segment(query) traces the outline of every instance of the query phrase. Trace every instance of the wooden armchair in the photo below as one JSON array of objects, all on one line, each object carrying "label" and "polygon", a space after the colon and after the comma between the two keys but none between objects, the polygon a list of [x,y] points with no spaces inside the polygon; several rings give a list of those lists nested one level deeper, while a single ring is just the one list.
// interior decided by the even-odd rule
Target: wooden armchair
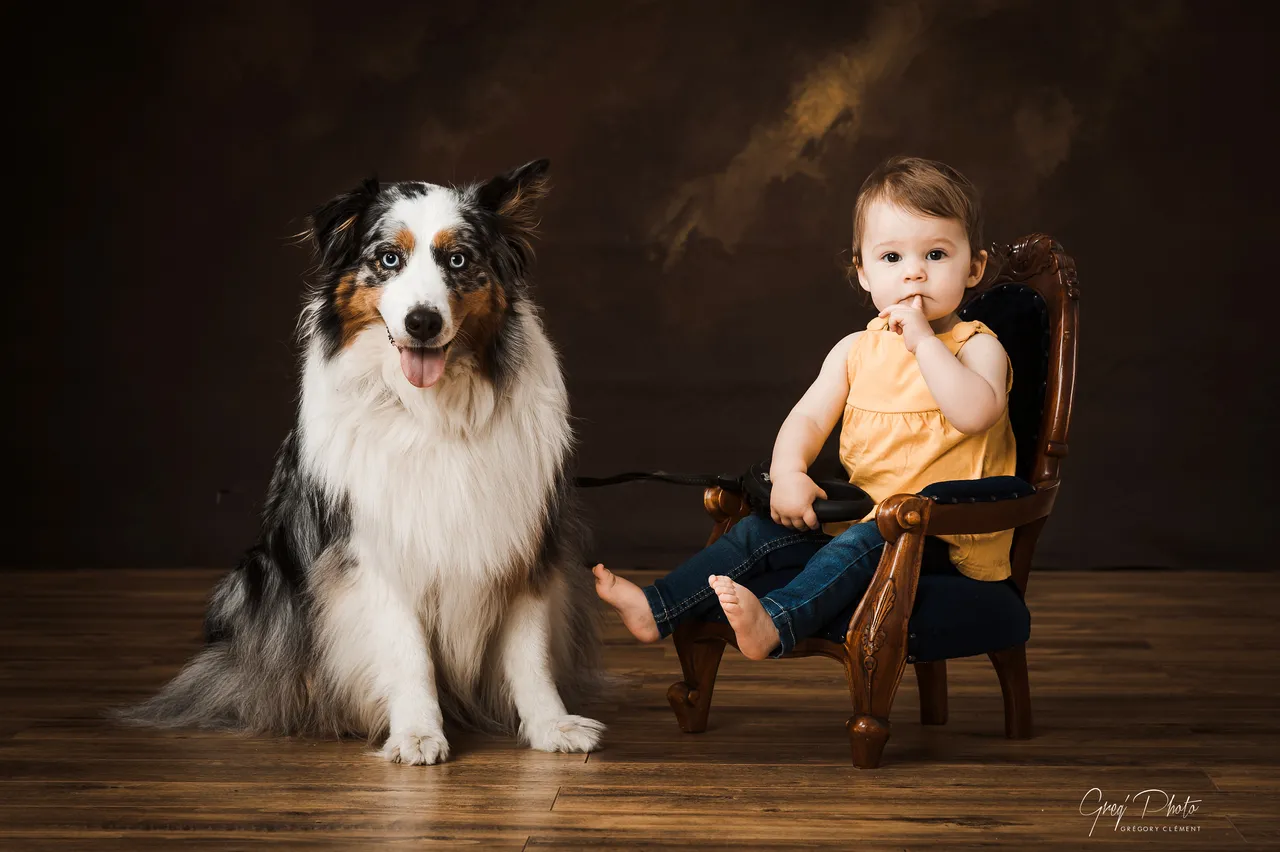
[{"label": "wooden armchair", "polygon": [[[855,713],[846,721],[855,767],[877,768],[890,733],[889,715],[906,663],[914,664],[920,696],[922,724],[944,724],[947,719],[946,659],[986,653],[994,665],[1003,692],[1006,736],[1019,739],[1031,737],[1031,711],[1025,644],[1030,634],[1030,616],[1023,601],[1036,540],[1056,500],[1061,460],[1067,455],[1067,436],[1073,397],[1079,297],[1074,261],[1048,235],[1034,234],[992,253],[1001,270],[989,282],[970,292],[958,312],[964,320],[980,319],[994,330],[1009,353],[1015,376],[1008,409],[1017,444],[1017,476],[938,484],[918,494],[898,494],[882,502],[875,520],[887,544],[875,576],[862,601],[833,620],[821,636],[802,640],[788,656],[824,655],[843,663]],[[707,619],[678,625],[673,636],[685,679],[669,688],[668,697],[683,732],[705,732],[719,662],[726,644],[735,640],[718,607]],[[1004,582],[984,582],[964,577],[919,575],[926,536],[997,531],[1015,528],[1011,554],[1013,576]],[[704,491],[704,506],[715,522],[708,545],[750,511],[741,495],[714,486]],[[746,584],[759,595],[785,584],[795,573],[779,572]]]}]

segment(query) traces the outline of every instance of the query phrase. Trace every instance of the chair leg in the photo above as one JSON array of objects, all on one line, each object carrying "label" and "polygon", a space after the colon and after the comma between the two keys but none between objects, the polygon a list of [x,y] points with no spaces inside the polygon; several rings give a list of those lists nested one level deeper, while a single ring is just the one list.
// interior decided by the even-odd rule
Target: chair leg
[{"label": "chair leg", "polygon": [[914,664],[920,698],[921,725],[945,725],[948,717],[946,660],[934,661]]},{"label": "chair leg", "polygon": [[678,626],[672,635],[684,676],[684,681],[673,684],[667,691],[667,696],[682,731],[690,733],[705,732],[717,673],[726,643],[722,638],[710,636],[695,637],[696,626],[692,624]]},{"label": "chair leg", "polygon": [[1028,673],[1024,645],[1020,645],[988,654],[999,677],[1004,703],[1006,736],[1011,739],[1029,739],[1032,735],[1032,719]]},{"label": "chair leg", "polygon": [[882,506],[877,521],[884,531],[886,514],[896,516],[900,509],[909,526],[898,531],[885,548],[875,575],[853,615],[845,641],[846,673],[855,713],[846,723],[850,739],[853,765],[862,769],[877,769],[891,730],[889,716],[907,660],[908,620],[913,607],[923,550],[924,536],[921,531],[927,522],[930,501],[898,495]]},{"label": "chair leg", "polygon": [[850,739],[853,766],[859,769],[874,769],[879,767],[883,751],[891,732],[891,725],[888,719],[867,715],[855,714],[846,721],[846,726]]}]

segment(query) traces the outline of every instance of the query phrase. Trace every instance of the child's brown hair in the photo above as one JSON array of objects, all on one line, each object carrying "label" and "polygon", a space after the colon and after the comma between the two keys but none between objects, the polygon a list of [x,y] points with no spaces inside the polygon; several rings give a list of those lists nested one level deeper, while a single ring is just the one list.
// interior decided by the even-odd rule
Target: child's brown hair
[{"label": "child's brown hair", "polygon": [[982,248],[982,216],[979,195],[975,186],[957,170],[941,162],[915,157],[895,156],[881,164],[864,181],[856,199],[853,215],[853,262],[855,268],[862,265],[862,233],[865,227],[867,212],[874,201],[887,200],[905,209],[922,215],[960,220],[968,237],[971,255],[974,259]]}]

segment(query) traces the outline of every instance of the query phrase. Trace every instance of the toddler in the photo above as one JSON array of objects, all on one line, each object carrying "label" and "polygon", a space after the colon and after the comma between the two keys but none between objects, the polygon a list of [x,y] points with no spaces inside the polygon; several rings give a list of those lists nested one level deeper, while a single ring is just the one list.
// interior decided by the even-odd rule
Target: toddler
[{"label": "toddler", "polygon": [[[885,546],[871,512],[858,523],[820,526],[811,507],[814,499],[827,497],[807,473],[834,425],[840,422],[840,459],[851,480],[878,502],[898,493],[915,493],[934,482],[1014,474],[1015,444],[1007,412],[1007,395],[1013,379],[1006,353],[992,331],[980,322],[961,322],[956,312],[967,289],[979,283],[986,268],[977,191],[967,179],[946,164],[917,158],[894,157],[875,170],[860,188],[853,215],[853,258],[857,279],[880,311],[864,330],[849,334],[831,349],[813,383],[791,411],[778,432],[770,464],[772,487],[768,517],[755,513],[734,524],[722,537],[652,585],[642,588],[598,565],[593,568],[598,596],[618,611],[626,627],[638,640],[649,643],[669,634],[681,620],[703,617],[718,602],[735,632],[740,651],[750,659],[782,656],[866,592]],[[1011,531],[927,538],[922,572],[957,572],[987,582],[1010,577]],[[804,567],[790,583],[759,598],[741,583],[758,574]]]}]

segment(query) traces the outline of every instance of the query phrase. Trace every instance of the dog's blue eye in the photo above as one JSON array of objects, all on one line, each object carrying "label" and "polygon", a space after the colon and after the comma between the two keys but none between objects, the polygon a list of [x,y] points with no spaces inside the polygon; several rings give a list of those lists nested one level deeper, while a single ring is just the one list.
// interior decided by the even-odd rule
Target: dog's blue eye
[{"label": "dog's blue eye", "polygon": [[398,254],[394,252],[386,252],[381,256],[380,261],[381,265],[386,269],[390,269],[398,267],[400,263],[400,258]]},{"label": "dog's blue eye", "polygon": [[449,258],[449,263],[452,269],[461,269],[467,264],[467,259],[465,255],[461,253],[452,253]]}]

